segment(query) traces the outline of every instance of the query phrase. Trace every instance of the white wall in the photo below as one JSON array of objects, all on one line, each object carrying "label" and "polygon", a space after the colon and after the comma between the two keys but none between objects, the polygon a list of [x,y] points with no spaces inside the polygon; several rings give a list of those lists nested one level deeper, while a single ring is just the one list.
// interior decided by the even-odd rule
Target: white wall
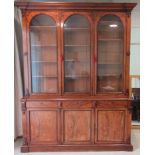
[{"label": "white wall", "polygon": [[[130,74],[133,75],[140,75],[140,2],[141,1],[137,0],[138,4],[133,10],[131,16],[131,41],[130,50],[131,54],[130,61]],[[140,79],[133,79],[132,82],[132,87],[135,88],[139,88],[140,86]]]}]

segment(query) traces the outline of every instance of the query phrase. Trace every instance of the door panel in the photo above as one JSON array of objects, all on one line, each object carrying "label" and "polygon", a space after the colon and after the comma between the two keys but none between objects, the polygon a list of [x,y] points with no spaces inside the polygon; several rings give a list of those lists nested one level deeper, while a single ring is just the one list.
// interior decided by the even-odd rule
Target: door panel
[{"label": "door panel", "polygon": [[124,140],[125,126],[125,111],[123,110],[108,110],[100,109],[102,110],[97,109],[96,112],[96,143],[115,143],[122,142]]},{"label": "door panel", "polygon": [[125,71],[123,67],[124,63],[124,52],[125,48],[124,43],[125,39],[124,20],[122,20],[121,16],[114,15],[110,14],[99,14],[98,17],[96,25],[96,48],[96,52],[95,56],[97,61],[96,66],[96,92],[98,93],[117,92],[121,92],[123,91],[124,83],[124,73]]},{"label": "door panel", "polygon": [[58,115],[56,110],[52,110],[50,111],[30,111],[30,127],[31,143],[57,143],[58,141],[58,119]]},{"label": "door panel", "polygon": [[33,94],[34,93],[57,93],[58,91],[58,78],[57,49],[57,41],[56,26],[56,22],[50,16],[42,14],[40,14],[33,17],[30,23],[30,28],[29,26],[30,32],[30,40],[31,60],[30,58],[31,64],[31,79],[32,85],[31,85]]},{"label": "door panel", "polygon": [[75,144],[79,144],[90,143],[91,142],[91,138],[92,120],[92,114],[91,110],[64,110],[63,115],[64,119],[63,117],[64,124],[63,122],[64,139],[64,143],[70,144],[69,143]]},{"label": "door panel", "polygon": [[91,40],[90,37],[90,33],[91,27],[89,21],[84,15],[74,14],[73,14],[66,19],[64,23],[64,39],[64,88],[64,92],[67,93],[90,93],[90,80],[91,72],[90,74],[91,52],[91,48],[90,44]]}]

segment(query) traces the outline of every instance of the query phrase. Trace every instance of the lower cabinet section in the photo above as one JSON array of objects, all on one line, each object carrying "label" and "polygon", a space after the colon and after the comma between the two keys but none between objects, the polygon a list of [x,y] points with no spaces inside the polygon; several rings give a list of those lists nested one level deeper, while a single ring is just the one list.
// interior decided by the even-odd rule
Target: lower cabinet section
[{"label": "lower cabinet section", "polygon": [[22,146],[22,152],[37,151],[46,151],[81,150],[81,151],[88,150],[132,150],[132,146],[130,143],[130,130],[131,114],[127,108],[128,102],[117,102],[109,102],[103,101],[98,104],[98,102],[90,101],[62,101],[64,102],[52,103],[53,102],[36,103],[34,102],[26,104],[27,107],[25,112],[23,112],[23,122],[25,122],[24,129],[24,135],[26,143]]}]

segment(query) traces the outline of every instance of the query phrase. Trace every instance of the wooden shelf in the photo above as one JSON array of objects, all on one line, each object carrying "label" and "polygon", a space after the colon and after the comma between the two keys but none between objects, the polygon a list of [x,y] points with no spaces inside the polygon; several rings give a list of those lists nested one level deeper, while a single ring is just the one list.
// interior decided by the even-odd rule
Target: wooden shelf
[{"label": "wooden shelf", "polygon": [[32,61],[32,63],[56,63],[58,62],[52,61]]},{"label": "wooden shelf", "polygon": [[121,74],[106,74],[102,75],[97,75],[98,77],[111,76],[121,76]]},{"label": "wooden shelf", "polygon": [[37,25],[39,26],[35,25],[34,26],[32,25],[31,24],[30,28],[56,28],[56,26],[43,25],[39,25],[41,26]]},{"label": "wooden shelf", "polygon": [[41,76],[37,75],[39,76],[31,76],[34,78],[59,78],[56,76]]},{"label": "wooden shelf", "polygon": [[122,63],[96,63],[99,65],[122,65]]},{"label": "wooden shelf", "polygon": [[120,24],[120,22],[116,21],[101,21],[98,23],[105,24],[109,23],[112,24]]},{"label": "wooden shelf", "polygon": [[30,45],[33,47],[56,47],[58,45],[53,44],[55,45]]},{"label": "wooden shelf", "polygon": [[76,75],[74,76],[70,75],[72,76],[65,76],[65,78],[74,79],[89,78],[89,76],[80,76]]},{"label": "wooden shelf", "polygon": [[63,46],[75,47],[88,47],[90,45],[65,45]]},{"label": "wooden shelf", "polygon": [[89,63],[91,61],[79,60],[69,59],[71,60],[64,60],[65,62],[69,62],[82,63]]},{"label": "wooden shelf", "polygon": [[64,31],[86,31],[87,32],[91,30],[88,28],[65,28]]},{"label": "wooden shelf", "polygon": [[99,37],[98,41],[123,41],[123,39],[121,38],[115,38],[117,39],[111,38],[113,39],[107,38],[102,38],[100,39]]}]

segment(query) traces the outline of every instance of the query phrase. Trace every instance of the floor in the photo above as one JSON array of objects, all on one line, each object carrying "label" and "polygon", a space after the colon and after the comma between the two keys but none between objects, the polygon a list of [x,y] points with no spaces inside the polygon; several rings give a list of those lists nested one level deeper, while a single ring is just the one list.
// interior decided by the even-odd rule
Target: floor
[{"label": "floor", "polygon": [[[88,155],[86,154],[91,155],[140,155],[140,130],[138,129],[133,129],[132,132],[132,142],[134,149],[134,151],[132,152],[126,152],[122,151],[114,152],[104,152],[106,151],[100,152],[74,152],[75,153],[71,152],[55,152],[41,153],[35,152],[37,153],[25,153],[23,154],[26,155],[73,155],[71,154],[78,155]],[[18,139],[15,143],[15,148],[14,155],[22,155],[23,153],[20,153],[20,147],[22,143],[22,139]]]}]

